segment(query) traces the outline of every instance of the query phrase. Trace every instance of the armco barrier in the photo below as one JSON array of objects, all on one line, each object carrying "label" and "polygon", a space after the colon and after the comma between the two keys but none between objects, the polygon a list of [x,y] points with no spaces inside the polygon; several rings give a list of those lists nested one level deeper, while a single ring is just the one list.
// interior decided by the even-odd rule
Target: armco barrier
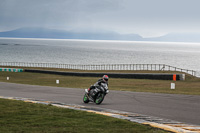
[{"label": "armco barrier", "polygon": [[[25,69],[24,68],[24,72],[42,73],[51,74],[61,75],[74,76],[91,77],[103,77],[101,76],[106,74],[111,78],[122,78],[139,79],[148,79],[165,80],[173,80],[174,74],[161,74],[155,73],[157,74],[151,73],[96,73],[80,72],[63,72],[53,71],[41,70]],[[176,80],[185,80],[185,74],[176,74]]]},{"label": "armco barrier", "polygon": [[193,70],[179,68],[168,65],[162,64],[69,64],[51,63],[39,63],[21,62],[0,62],[0,66],[4,67],[7,66],[11,66],[16,67],[14,66],[21,67],[29,67],[46,68],[55,68],[68,69],[85,70],[126,70],[143,71],[177,71],[187,73],[193,76],[197,76],[197,72]]},{"label": "armco barrier", "polygon": [[0,68],[0,71],[11,72],[23,72],[23,69],[10,68]]}]

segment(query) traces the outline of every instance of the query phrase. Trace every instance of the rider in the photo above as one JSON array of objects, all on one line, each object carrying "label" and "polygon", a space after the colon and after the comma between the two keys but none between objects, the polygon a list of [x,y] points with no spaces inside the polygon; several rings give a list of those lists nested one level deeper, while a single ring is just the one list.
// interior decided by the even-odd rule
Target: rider
[{"label": "rider", "polygon": [[[103,84],[107,84],[108,87],[108,81],[109,77],[107,75],[103,75],[103,77],[97,81],[94,85],[89,88],[88,89],[88,94],[90,90],[95,88],[96,86],[100,86],[103,82]],[[106,90],[106,93],[110,92],[108,91],[110,90]]]}]

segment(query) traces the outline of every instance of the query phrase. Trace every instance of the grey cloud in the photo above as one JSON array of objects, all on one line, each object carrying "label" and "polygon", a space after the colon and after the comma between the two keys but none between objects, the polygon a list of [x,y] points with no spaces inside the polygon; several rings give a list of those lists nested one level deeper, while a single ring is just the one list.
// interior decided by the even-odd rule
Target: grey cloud
[{"label": "grey cloud", "polygon": [[90,28],[97,29],[108,29],[114,30],[118,32],[129,33],[138,33],[147,32],[152,29],[156,32],[169,32],[173,30],[186,30],[184,31],[193,30],[200,31],[200,27],[197,26],[200,22],[200,7],[199,9],[200,1],[198,0],[133,0],[1,0],[0,9],[0,31],[2,30],[22,27],[33,26],[37,26],[53,28],[60,28],[67,30],[72,29],[76,29],[76,30],[81,28],[86,29]]}]

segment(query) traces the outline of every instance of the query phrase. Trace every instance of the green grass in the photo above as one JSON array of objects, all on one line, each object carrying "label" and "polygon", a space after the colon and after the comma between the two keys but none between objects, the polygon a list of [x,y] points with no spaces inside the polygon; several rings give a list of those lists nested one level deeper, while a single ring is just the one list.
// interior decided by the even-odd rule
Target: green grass
[{"label": "green grass", "polygon": [[122,120],[115,118],[105,116],[86,112],[60,108],[49,105],[36,104],[30,103],[26,103],[22,101],[0,99],[0,132],[5,133],[9,132],[10,133],[14,132],[39,133],[52,132],[81,133],[86,133],[91,132],[100,133],[123,133],[121,132],[130,133],[145,133],[164,133],[165,131],[148,126],[130,122],[126,120]]},{"label": "green grass", "polygon": [[[173,81],[167,80],[158,80],[136,79],[130,79],[110,78],[109,81],[109,89],[112,90],[130,91],[143,92],[162,93],[181,94],[196,95],[200,95],[200,79],[189,75],[186,75],[186,80],[184,81],[177,81],[175,82],[176,86],[176,90],[172,90],[171,91],[170,86]],[[48,86],[67,87],[74,88],[87,88],[98,80],[98,78],[90,77],[65,76],[59,75],[46,74],[32,73],[24,72],[20,73],[10,72],[0,72],[0,81],[2,82],[9,82],[25,84],[37,85]],[[60,84],[56,84],[56,79],[60,80]],[[6,80],[6,77],[9,77],[11,79],[8,81]],[[130,71],[124,71],[128,73],[132,72]]]}]

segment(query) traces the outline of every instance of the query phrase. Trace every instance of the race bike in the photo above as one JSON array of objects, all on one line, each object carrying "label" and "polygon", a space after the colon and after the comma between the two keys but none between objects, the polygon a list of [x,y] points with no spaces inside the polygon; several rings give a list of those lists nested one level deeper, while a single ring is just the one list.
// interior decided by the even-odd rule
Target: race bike
[{"label": "race bike", "polygon": [[102,84],[99,86],[91,86],[94,88],[92,89],[88,92],[88,89],[85,89],[85,93],[83,98],[83,102],[86,103],[93,102],[97,104],[101,104],[103,102],[104,98],[109,91],[108,92],[108,88],[107,84]]}]

